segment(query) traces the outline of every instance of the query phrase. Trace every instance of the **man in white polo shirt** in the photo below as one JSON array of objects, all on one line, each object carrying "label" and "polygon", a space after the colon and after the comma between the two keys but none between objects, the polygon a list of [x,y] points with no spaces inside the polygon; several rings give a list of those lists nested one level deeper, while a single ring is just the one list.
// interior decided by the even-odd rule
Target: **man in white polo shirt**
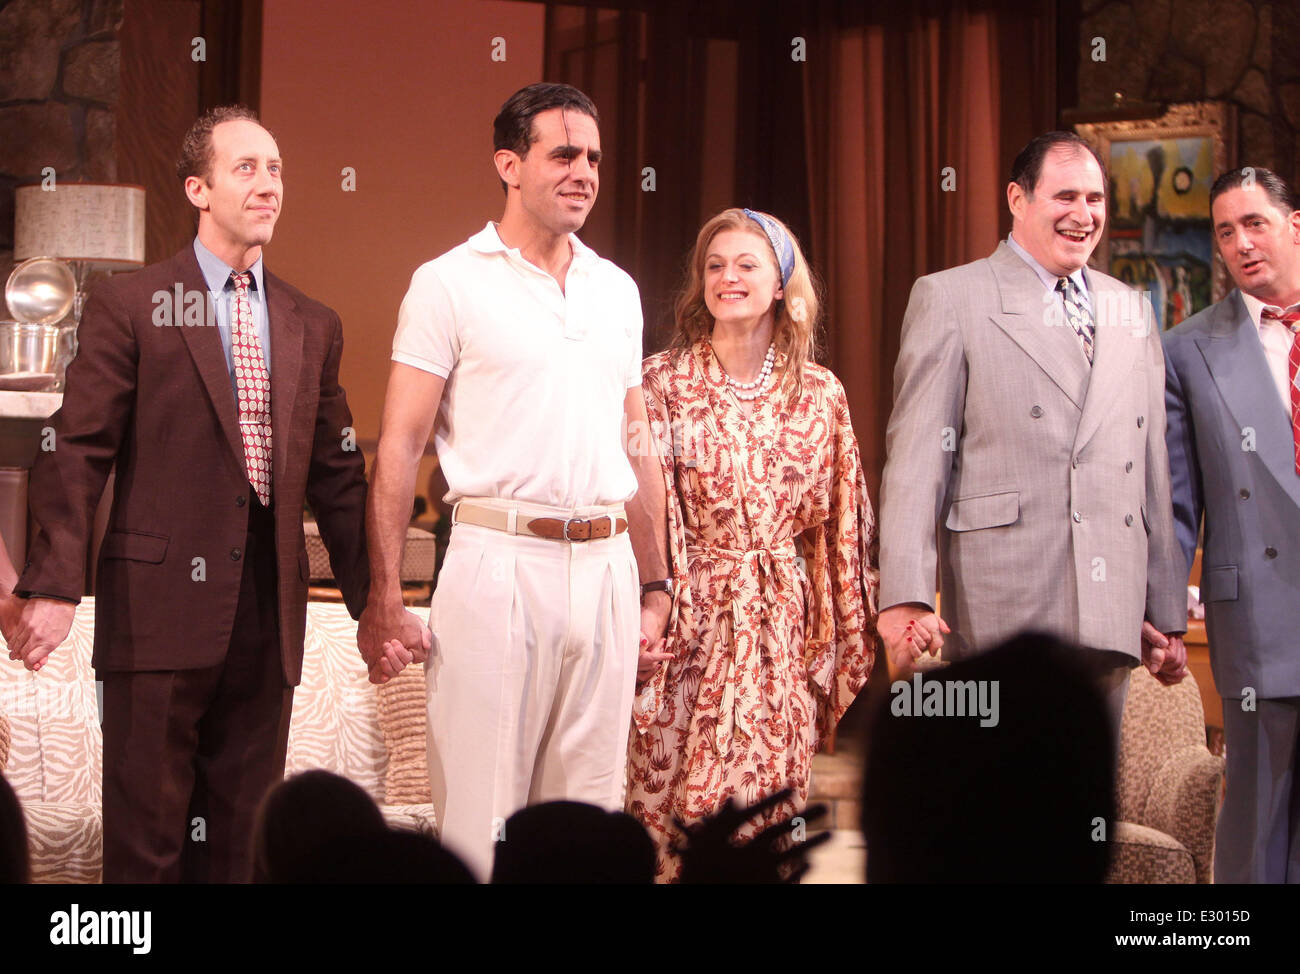
[{"label": "man in white polo shirt", "polygon": [[[513,94],[495,120],[495,164],[506,191],[505,215],[459,246],[417,269],[400,311],[368,511],[373,583],[357,640],[377,683],[413,658],[395,640],[420,645],[404,631],[398,569],[419,460],[431,429],[455,510],[453,532],[430,612],[435,645],[427,664],[430,781],[442,838],[482,878],[490,872],[494,840],[503,840],[504,819],[523,805],[558,799],[581,800],[612,809],[622,806],[628,730],[638,658],[639,580],[654,588],[669,575],[663,544],[664,486],[655,457],[628,457],[626,429],[646,428],[641,387],[641,312],[637,287],[629,276],[576,238],[597,195],[600,152],[597,111],[587,96],[568,85],[536,84]],[[631,520],[624,505],[639,489]]]}]

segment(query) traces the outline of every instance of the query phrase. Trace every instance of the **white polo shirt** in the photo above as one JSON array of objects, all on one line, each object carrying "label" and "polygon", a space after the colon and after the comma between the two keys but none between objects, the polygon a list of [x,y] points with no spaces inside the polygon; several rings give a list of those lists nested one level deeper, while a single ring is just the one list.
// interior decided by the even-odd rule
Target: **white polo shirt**
[{"label": "white polo shirt", "polygon": [[638,289],[629,275],[570,235],[573,256],[563,293],[555,279],[502,242],[492,222],[465,243],[416,269],[401,306],[391,359],[448,379],[434,429],[435,447],[449,486],[447,502],[480,495],[571,509],[624,502],[634,494],[637,484],[623,447],[624,400],[628,389],[641,385],[642,319]]}]

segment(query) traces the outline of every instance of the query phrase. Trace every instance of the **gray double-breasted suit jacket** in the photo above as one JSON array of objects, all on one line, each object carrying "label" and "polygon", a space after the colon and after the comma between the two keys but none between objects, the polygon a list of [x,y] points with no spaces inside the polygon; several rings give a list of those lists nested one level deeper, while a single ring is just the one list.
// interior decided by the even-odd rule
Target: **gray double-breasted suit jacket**
[{"label": "gray double-breasted suit jacket", "polygon": [[945,637],[945,657],[956,658],[990,647],[1025,628],[1045,631],[1087,647],[1140,657],[1143,617],[1165,633],[1186,630],[1185,564],[1175,539],[1165,438],[1164,371],[1161,343],[1146,300],[1120,282],[1096,271],[1085,271],[1096,322],[1093,364],[1089,365],[1077,336],[1065,320],[1059,297],[1046,289],[1034,270],[1003,241],[991,257],[917,279],[904,320],[881,495],[880,607],[913,601],[933,606],[937,582],[943,615],[956,637]]}]

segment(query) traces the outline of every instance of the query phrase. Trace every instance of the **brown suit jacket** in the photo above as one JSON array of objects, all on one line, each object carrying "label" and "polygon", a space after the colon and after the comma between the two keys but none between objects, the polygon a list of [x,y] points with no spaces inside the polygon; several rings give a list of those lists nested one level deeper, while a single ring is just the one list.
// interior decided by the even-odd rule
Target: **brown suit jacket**
[{"label": "brown suit jacket", "polygon": [[[28,493],[37,530],[16,591],[79,600],[85,589],[85,558],[94,512],[110,471],[116,462],[115,497],[97,568],[94,666],[107,671],[177,670],[213,666],[225,658],[236,613],[252,490],[245,471],[234,394],[215,317],[184,325],[183,307],[173,307],[177,288],[206,297],[206,286],[192,245],[166,261],[106,281],[91,293],[78,330],[79,352],[69,367],[63,405],[50,421],[55,431],[54,450],[37,455]],[[350,612],[356,617],[364,606],[369,580],[364,527],[364,459],[359,450],[345,450],[345,432],[353,422],[338,376],[343,341],[341,322],[334,312],[266,271],[264,278],[271,336],[273,477],[281,655],[286,682],[296,686],[301,674],[309,570],[303,528],[304,498],[311,505]]]}]

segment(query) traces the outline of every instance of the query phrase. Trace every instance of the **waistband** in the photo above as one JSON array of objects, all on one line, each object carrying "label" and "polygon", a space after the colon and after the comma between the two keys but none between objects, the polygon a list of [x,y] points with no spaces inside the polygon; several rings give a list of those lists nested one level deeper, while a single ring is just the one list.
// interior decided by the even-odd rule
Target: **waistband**
[{"label": "waistband", "polygon": [[463,498],[454,505],[452,516],[453,523],[467,523],[501,531],[513,535],[525,535],[560,541],[575,542],[604,539],[626,532],[628,525],[624,504],[576,508],[572,510],[525,502],[509,501],[496,498]]}]

